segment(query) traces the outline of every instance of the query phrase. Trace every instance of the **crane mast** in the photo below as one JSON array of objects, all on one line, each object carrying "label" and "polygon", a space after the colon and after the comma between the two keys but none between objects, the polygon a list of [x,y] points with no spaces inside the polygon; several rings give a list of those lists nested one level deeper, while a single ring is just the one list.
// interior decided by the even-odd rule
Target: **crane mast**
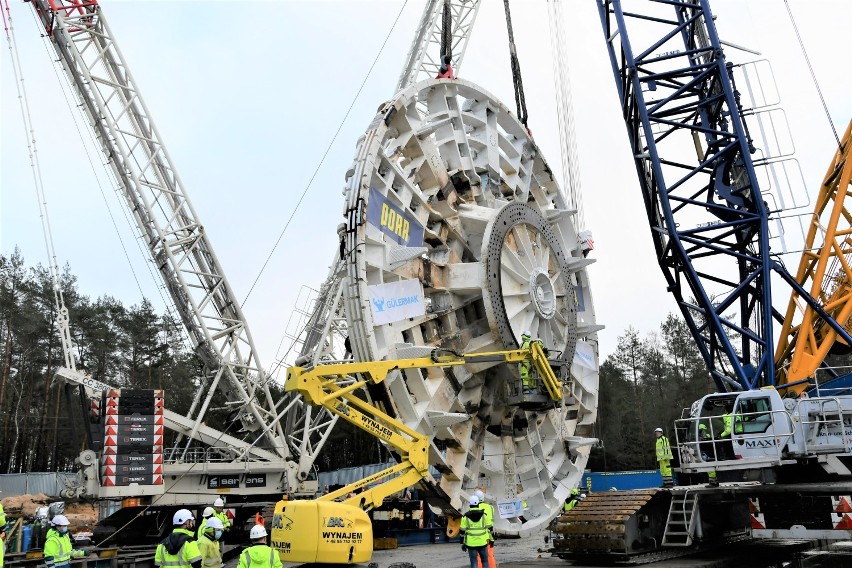
[{"label": "crane mast", "polygon": [[779,274],[840,336],[849,336],[770,254],[767,205],[760,190],[752,157],[754,149],[733,78],[733,66],[725,57],[707,0],[690,0],[674,3],[637,2],[626,11],[621,0],[598,0],[599,11],[658,261],[710,373],[720,391],[745,390],[776,384],[773,339],[774,314],[771,299],[771,274]]},{"label": "crane mast", "polygon": [[[255,433],[255,442],[286,461],[299,459],[298,471],[290,482],[305,478],[319,447],[302,442],[306,454],[295,456],[281,421],[283,415],[304,404],[291,394],[276,403],[269,385],[270,379],[261,366],[256,348],[241,308],[155,125],[97,1],[73,0],[34,0],[33,5],[57,53],[96,134],[138,228],[160,273],[195,349],[206,368],[207,389],[200,389],[193,404],[191,426],[184,430],[190,438],[209,439],[198,435],[213,395],[217,389],[223,393],[243,429]],[[319,429],[304,434],[305,439],[324,441],[326,433]],[[230,453],[246,455],[246,450],[234,447]],[[310,408],[301,413],[312,423]]]}]

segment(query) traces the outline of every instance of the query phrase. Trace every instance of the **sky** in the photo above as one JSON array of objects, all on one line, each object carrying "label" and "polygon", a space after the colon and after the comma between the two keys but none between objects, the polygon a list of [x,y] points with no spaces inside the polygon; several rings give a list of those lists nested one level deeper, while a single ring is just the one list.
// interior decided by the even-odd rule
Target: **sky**
[{"label": "sky", "polygon": [[[318,288],[325,278],[337,245],[335,229],[342,219],[344,175],[351,164],[357,141],[381,103],[392,96],[424,4],[420,1],[250,1],[232,2],[104,0],[101,6],[238,299],[245,299],[286,224],[282,239],[243,307],[263,363],[268,369],[296,326],[292,314],[307,287]],[[601,361],[614,352],[619,337],[631,325],[643,335],[654,331],[675,307],[655,259],[595,2],[571,0],[566,7],[567,44],[562,51],[570,67],[586,225],[594,234],[596,263],[589,268],[597,320],[607,328],[599,333]],[[88,127],[66,101],[53,56],[41,37],[30,4],[15,1],[10,7],[37,143],[55,247],[60,265],[69,264],[81,292],[95,298],[107,294],[133,305],[146,295],[162,312],[166,296],[107,176],[98,152],[83,149],[92,142]],[[803,202],[817,190],[835,150],[834,138],[782,0],[712,0],[721,39],[760,52],[760,57],[726,48],[729,61],[770,60],[773,74],[761,79],[777,85],[803,179],[798,196]],[[7,41],[4,37],[0,71],[0,254],[8,255],[18,246],[28,264],[48,263]],[[788,0],[832,119],[841,135],[852,116],[852,75],[840,65],[852,10],[849,0]],[[532,131],[549,164],[561,174],[546,3],[542,0],[514,1],[512,18]],[[485,0],[459,75],[483,87],[514,108],[502,3]],[[398,21],[357,99],[356,94],[398,14]],[[352,108],[321,166],[320,161],[351,104]],[[316,169],[317,176],[295,209]]]}]

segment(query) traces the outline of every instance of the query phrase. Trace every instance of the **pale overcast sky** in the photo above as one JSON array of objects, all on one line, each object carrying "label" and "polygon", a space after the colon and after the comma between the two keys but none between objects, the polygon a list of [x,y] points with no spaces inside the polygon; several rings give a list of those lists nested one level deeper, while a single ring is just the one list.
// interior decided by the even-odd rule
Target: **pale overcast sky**
[{"label": "pale overcast sky", "polygon": [[[104,1],[101,5],[238,298],[244,298],[348,108],[402,4],[389,1],[302,2]],[[669,311],[676,310],[654,256],[595,3],[591,0],[570,0],[567,55],[571,72],[586,222],[594,234],[596,264],[590,268],[596,313],[607,329],[601,333],[601,361],[614,350],[619,335],[631,324],[643,333],[656,330]],[[98,152],[91,167],[51,62],[55,57],[40,37],[30,4],[16,1],[10,5],[33,117],[59,264],[69,263],[82,292],[90,296],[111,295],[131,305],[146,295],[162,310],[159,278],[151,276],[147,255],[140,251],[121,204],[111,188]],[[270,368],[301,287],[321,285],[337,245],[335,228],[341,220],[344,174],[351,164],[355,143],[381,103],[392,95],[424,2],[409,0],[379,62],[268,267],[244,308],[264,365]],[[721,38],[756,50],[771,61],[808,192],[815,192],[833,155],[835,143],[782,0],[712,0]],[[47,262],[8,50],[2,56],[2,118],[0,254],[19,246],[28,263]],[[789,0],[833,120],[842,134],[852,114],[852,73],[842,67],[852,10],[849,0]],[[514,1],[513,20],[533,134],[551,166],[560,171],[546,3],[542,0]],[[504,17],[500,1],[485,0],[460,75],[477,83],[514,108]],[[727,48],[728,60],[741,63],[755,57]],[[98,183],[105,193],[119,232],[114,227]],[[129,263],[119,243],[118,233],[129,250]],[[783,311],[787,289],[775,302]],[[78,115],[84,139],[91,137]]]}]

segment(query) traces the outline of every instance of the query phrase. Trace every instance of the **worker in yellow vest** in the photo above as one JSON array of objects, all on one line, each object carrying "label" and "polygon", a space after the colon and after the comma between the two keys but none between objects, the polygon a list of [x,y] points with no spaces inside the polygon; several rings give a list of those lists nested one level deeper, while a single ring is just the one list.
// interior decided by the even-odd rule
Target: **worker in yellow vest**
[{"label": "worker in yellow vest", "polygon": [[43,549],[43,554],[46,568],[55,568],[68,567],[72,558],[80,558],[85,556],[85,551],[73,549],[69,533],[69,520],[63,515],[56,515],[51,521],[52,528],[48,530]]},{"label": "worker in yellow vest", "polygon": [[225,501],[220,497],[214,501],[213,506],[214,512],[214,516],[219,519],[222,523],[225,531],[229,531],[231,527],[231,523],[227,513],[224,511]]},{"label": "worker in yellow vest", "polygon": [[484,567],[492,568],[489,563],[487,550],[492,542],[491,528],[487,523],[485,512],[480,506],[480,499],[474,494],[469,500],[470,508],[462,517],[460,527],[460,534],[462,541],[462,550],[468,552],[470,563],[470,568],[476,568],[480,561]]},{"label": "worker in yellow vest", "polygon": [[225,532],[221,522],[218,518],[212,517],[207,520],[204,530],[200,531],[197,543],[202,559],[202,568],[222,568],[223,564],[219,541]]},{"label": "worker in yellow vest", "polygon": [[[487,526],[491,527],[492,540],[489,542],[488,551],[488,562],[492,568],[496,568],[497,564],[494,554],[493,539],[493,528],[494,510],[493,506],[485,501],[485,494],[481,489],[477,488],[474,493],[475,496],[479,498],[480,502],[479,506],[485,513],[486,522]],[[478,559],[477,568],[483,568],[481,560]]]},{"label": "worker in yellow vest", "polygon": [[254,525],[250,531],[250,538],[253,544],[241,553],[238,564],[238,568],[282,568],[282,563],[277,552],[266,544],[267,532],[264,526],[260,525]]},{"label": "worker in yellow vest", "polygon": [[669,488],[673,487],[672,471],[670,462],[673,458],[668,438],[664,434],[662,428],[656,428],[655,432],[656,436],[656,460],[658,461],[660,471],[663,481],[663,487]]},{"label": "worker in yellow vest", "polygon": [[214,516],[215,512],[214,507],[206,506],[202,513],[202,520],[199,525],[197,531],[197,535],[200,539],[200,537],[206,529],[206,526],[209,519]]},{"label": "worker in yellow vest", "polygon": [[154,561],[156,566],[171,568],[178,567],[184,567],[201,568],[202,557],[197,543],[194,539],[194,517],[188,509],[180,509],[173,515],[173,532],[157,545]]},{"label": "worker in yellow vest", "polygon": [[580,493],[578,488],[572,489],[563,506],[563,513],[567,513],[573,509],[580,500]]}]

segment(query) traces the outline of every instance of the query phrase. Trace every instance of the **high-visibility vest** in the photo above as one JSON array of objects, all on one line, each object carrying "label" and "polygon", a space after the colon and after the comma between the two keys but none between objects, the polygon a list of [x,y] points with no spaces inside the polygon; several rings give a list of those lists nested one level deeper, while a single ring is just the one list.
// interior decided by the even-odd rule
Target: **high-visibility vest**
[{"label": "high-visibility vest", "polygon": [[669,442],[666,436],[663,435],[656,439],[656,457],[657,461],[670,460],[673,458]]},{"label": "high-visibility vest", "polygon": [[157,547],[154,561],[156,566],[172,567],[177,566],[189,566],[193,563],[201,560],[201,554],[197,542],[192,540],[193,534],[190,530],[179,528],[173,530],[173,534],[183,534],[189,537],[181,546],[176,554],[169,553],[162,541]]},{"label": "high-visibility vest", "polygon": [[52,568],[69,565],[72,555],[76,557],[83,555],[82,551],[75,551],[72,546],[69,533],[61,534],[56,530],[52,528],[47,533],[43,551],[46,568]]},{"label": "high-visibility vest", "polygon": [[[475,548],[486,546],[492,538],[488,528],[486,516],[484,510],[482,516],[475,522],[466,515],[462,517],[460,529],[464,534],[464,545]],[[471,507],[471,511],[479,508],[478,507]]]},{"label": "high-visibility vest", "polygon": [[230,519],[225,511],[221,511],[223,512],[218,512],[214,513],[214,516],[219,519],[222,523],[224,528],[226,529],[230,527],[231,523]]},{"label": "high-visibility vest", "polygon": [[239,559],[238,568],[281,568],[282,564],[278,553],[273,549],[266,545],[258,544],[248,548],[241,554]]},{"label": "high-visibility vest", "polygon": [[198,539],[197,543],[202,559],[202,568],[219,568],[223,565],[219,542],[202,534]]}]

